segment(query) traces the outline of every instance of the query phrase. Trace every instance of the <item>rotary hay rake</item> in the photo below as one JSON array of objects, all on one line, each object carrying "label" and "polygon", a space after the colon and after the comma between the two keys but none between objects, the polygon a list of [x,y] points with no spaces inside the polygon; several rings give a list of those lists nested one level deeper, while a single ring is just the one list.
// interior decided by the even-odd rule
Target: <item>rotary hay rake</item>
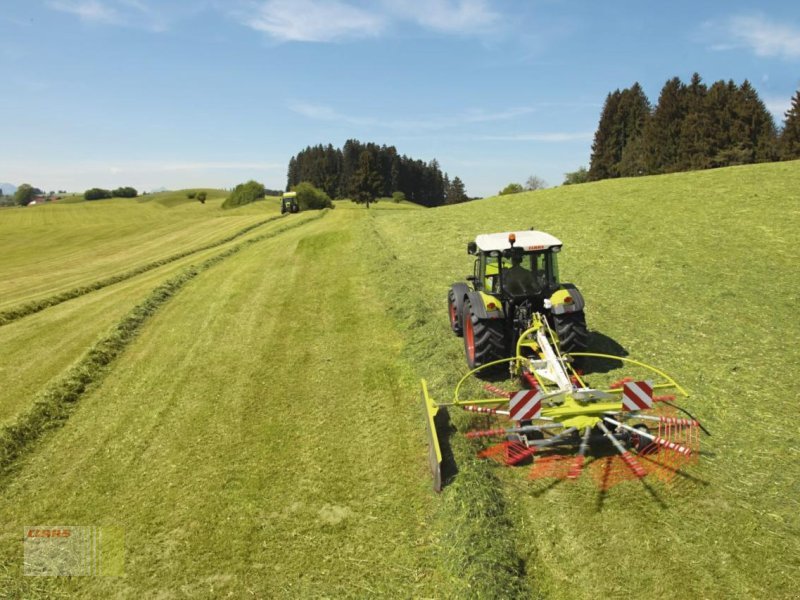
[{"label": "rotary hay rake", "polygon": [[[478,427],[464,434],[479,443],[478,457],[509,466],[533,463],[527,476],[531,479],[551,478],[577,480],[586,469],[600,489],[604,491],[623,481],[651,476],[664,482],[671,482],[687,463],[696,462],[699,448],[699,430],[708,433],[694,417],[673,403],[677,396],[684,398],[689,395],[672,377],[652,366],[628,358],[587,352],[560,353],[555,336],[543,315],[534,314],[531,327],[519,337],[514,357],[491,362],[469,372],[457,384],[452,402],[437,403],[429,395],[426,382],[422,380],[422,396],[428,425],[430,461],[436,492],[442,489],[442,453],[436,422],[447,407],[457,407],[475,414]],[[641,378],[625,377],[609,384],[603,389],[590,387],[574,363],[580,358],[620,362],[646,376]],[[508,362],[513,378],[523,389],[509,390],[488,383],[478,392],[471,392],[469,398],[462,398],[465,388],[474,388],[482,371],[495,369]]]}]

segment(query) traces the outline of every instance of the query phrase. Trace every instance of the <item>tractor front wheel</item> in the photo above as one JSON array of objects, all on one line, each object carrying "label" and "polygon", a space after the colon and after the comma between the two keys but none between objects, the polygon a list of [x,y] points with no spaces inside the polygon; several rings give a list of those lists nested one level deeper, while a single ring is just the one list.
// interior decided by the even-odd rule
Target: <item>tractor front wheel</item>
[{"label": "tractor front wheel", "polygon": [[468,367],[474,369],[490,362],[504,358],[506,345],[503,319],[479,319],[476,315],[468,298],[464,302],[462,317],[465,351]]},{"label": "tractor front wheel", "polygon": [[448,294],[448,310],[451,329],[454,332],[456,336],[461,337],[463,334],[463,326],[462,322],[463,314],[463,300],[456,296],[455,290],[451,288]]},{"label": "tractor front wheel", "polygon": [[554,329],[558,338],[558,342],[559,350],[564,353],[585,351],[588,347],[589,335],[588,329],[583,311],[578,312],[551,316]]}]

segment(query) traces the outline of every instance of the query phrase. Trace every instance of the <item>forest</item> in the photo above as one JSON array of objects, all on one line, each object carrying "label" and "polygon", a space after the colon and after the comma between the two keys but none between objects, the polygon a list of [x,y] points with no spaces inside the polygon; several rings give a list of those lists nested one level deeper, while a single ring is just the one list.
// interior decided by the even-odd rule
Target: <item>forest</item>
[{"label": "forest", "polygon": [[592,147],[588,180],[666,173],[800,158],[800,91],[795,95],[782,130],[777,129],[772,116],[750,82],[746,80],[739,86],[733,81],[717,81],[708,87],[696,72],[687,85],[676,76],[664,84],[654,109],[638,82],[622,91],[617,89],[606,98]]},{"label": "forest", "polygon": [[290,159],[288,168],[287,191],[306,181],[323,190],[332,198],[347,198],[359,202],[369,202],[382,197],[390,197],[396,192],[402,192],[406,199],[428,207],[464,202],[468,199],[463,182],[457,176],[451,181],[447,173],[443,173],[436,158],[426,162],[400,155],[395,147],[362,142],[350,138],[341,149],[328,145],[309,146]]}]

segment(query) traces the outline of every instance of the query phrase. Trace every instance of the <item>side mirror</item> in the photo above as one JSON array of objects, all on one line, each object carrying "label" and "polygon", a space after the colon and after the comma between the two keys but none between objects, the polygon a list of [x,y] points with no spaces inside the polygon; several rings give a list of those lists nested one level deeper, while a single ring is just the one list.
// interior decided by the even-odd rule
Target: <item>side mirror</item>
[{"label": "side mirror", "polygon": [[467,250],[468,254],[472,255],[477,253],[477,245],[475,241],[472,241],[467,244]]},{"label": "side mirror", "polygon": [[466,278],[466,280],[473,283],[474,284],[478,279],[478,277],[474,275],[468,275]]}]

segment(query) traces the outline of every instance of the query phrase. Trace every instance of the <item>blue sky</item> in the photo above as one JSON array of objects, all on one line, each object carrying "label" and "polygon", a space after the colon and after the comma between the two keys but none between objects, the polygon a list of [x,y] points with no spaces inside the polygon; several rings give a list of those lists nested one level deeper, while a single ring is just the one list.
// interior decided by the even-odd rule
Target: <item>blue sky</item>
[{"label": "blue sky", "polygon": [[395,145],[400,152],[426,161],[436,157],[444,170],[463,179],[471,195],[493,195],[506,184],[535,174],[553,185],[562,183],[564,173],[588,164],[592,138],[606,93],[639,81],[654,104],[665,80],[676,75],[686,80],[697,70],[708,83],[718,79],[751,80],[779,123],[800,83],[800,5],[795,1],[675,1],[665,2],[534,0],[373,0],[3,0],[0,9],[0,181],[27,182],[47,190],[132,185],[141,190],[197,186],[229,187],[253,177],[274,189],[285,186],[288,158],[306,146],[321,143],[340,146],[349,138]]}]

